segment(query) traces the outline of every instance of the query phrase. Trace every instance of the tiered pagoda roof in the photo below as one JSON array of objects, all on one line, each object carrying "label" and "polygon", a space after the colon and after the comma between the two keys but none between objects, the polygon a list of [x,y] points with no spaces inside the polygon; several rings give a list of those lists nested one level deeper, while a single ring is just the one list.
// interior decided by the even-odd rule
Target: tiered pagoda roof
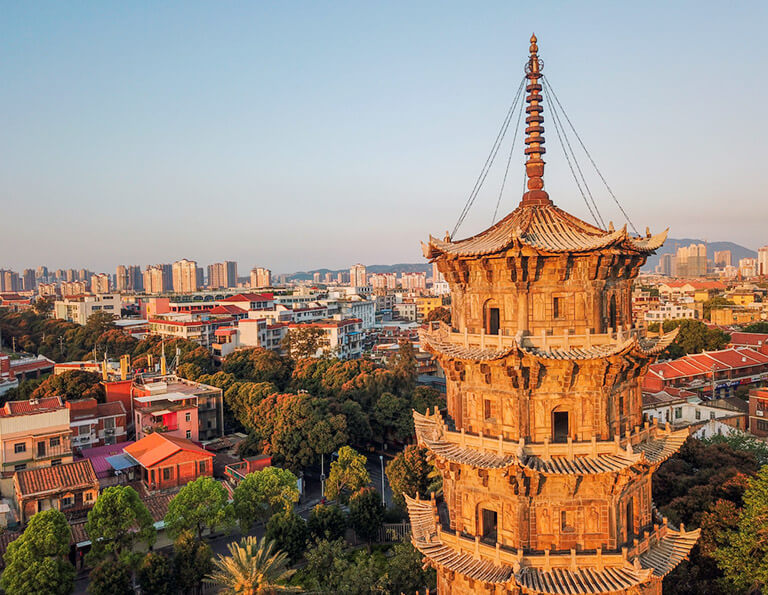
[{"label": "tiered pagoda roof", "polygon": [[[632,551],[584,553],[547,553],[527,555],[520,550],[503,550],[456,535],[453,531],[444,531],[439,523],[435,500],[422,500],[405,496],[412,527],[412,542],[432,566],[454,572],[488,585],[516,586],[521,588],[523,593],[554,595],[593,595],[623,592],[648,581],[653,577],[662,578],[688,554],[698,538],[700,530],[687,532],[683,529],[676,530],[666,525],[656,525],[653,532],[647,533]],[[487,555],[478,555],[481,547],[488,550]]]},{"label": "tiered pagoda roof", "polygon": [[518,466],[543,474],[554,474],[584,475],[602,473],[615,473],[635,465],[659,465],[677,451],[689,435],[687,428],[673,431],[668,427],[649,426],[635,434],[618,441],[551,444],[527,444],[448,430],[438,411],[430,415],[424,415],[414,411],[413,415],[418,443],[428,449],[432,455],[443,461],[463,464],[482,469],[503,469]]},{"label": "tiered pagoda roof", "polygon": [[545,253],[588,252],[613,247],[624,251],[648,254],[662,246],[668,234],[668,230],[656,235],[643,238],[629,236],[625,225],[622,229],[606,231],[583,221],[550,203],[543,205],[522,203],[502,220],[486,230],[472,237],[456,241],[442,240],[430,236],[428,244],[423,244],[424,256],[430,260],[442,255],[461,257],[475,257],[496,254],[512,248],[528,247]]}]

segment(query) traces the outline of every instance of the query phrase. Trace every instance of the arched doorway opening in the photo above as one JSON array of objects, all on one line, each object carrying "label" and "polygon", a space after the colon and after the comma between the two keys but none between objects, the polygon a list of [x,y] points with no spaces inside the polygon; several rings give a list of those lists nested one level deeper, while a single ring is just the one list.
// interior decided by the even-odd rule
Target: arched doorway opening
[{"label": "arched doorway opening", "polygon": [[556,408],[552,412],[552,418],[551,422],[552,426],[552,443],[565,443],[568,439],[570,428],[569,412]]},{"label": "arched doorway opening", "polygon": [[500,309],[494,300],[487,300],[484,306],[484,329],[486,334],[492,335],[496,335],[500,334]]}]

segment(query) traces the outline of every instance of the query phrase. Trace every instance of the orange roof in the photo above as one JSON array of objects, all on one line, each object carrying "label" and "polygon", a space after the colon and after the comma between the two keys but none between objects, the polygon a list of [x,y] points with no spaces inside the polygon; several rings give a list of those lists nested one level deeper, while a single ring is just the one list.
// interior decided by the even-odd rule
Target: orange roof
[{"label": "orange roof", "polygon": [[189,440],[159,432],[155,432],[124,448],[124,452],[131,456],[143,467],[148,468],[180,453],[191,453],[197,457],[202,456],[212,457],[215,455]]},{"label": "orange roof", "polygon": [[253,293],[249,292],[247,293],[242,293],[217,300],[219,303],[253,301],[272,301],[275,296],[271,293]]},{"label": "orange roof", "polygon": [[86,459],[75,462],[55,466],[38,468],[16,472],[15,479],[17,487],[17,494],[21,497],[27,496],[40,495],[51,492],[69,491],[93,487],[98,488],[98,480],[90,460]]},{"label": "orange roof", "polygon": [[247,311],[232,304],[226,304],[222,305],[218,305],[213,308],[208,312],[211,314],[219,314],[242,315],[246,315]]},{"label": "orange roof", "polygon": [[43,398],[38,400],[34,400],[8,401],[0,411],[0,417],[8,417],[18,415],[22,415],[44,413],[64,408],[61,398],[57,396]]}]

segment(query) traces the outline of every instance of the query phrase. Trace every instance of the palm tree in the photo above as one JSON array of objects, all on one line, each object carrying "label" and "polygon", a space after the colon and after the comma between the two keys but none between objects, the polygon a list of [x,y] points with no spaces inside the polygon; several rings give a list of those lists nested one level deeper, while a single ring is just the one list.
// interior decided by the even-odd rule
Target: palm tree
[{"label": "palm tree", "polygon": [[273,541],[267,542],[263,536],[260,540],[253,536],[244,538],[240,543],[232,543],[228,545],[230,556],[220,555],[214,562],[216,569],[207,577],[205,581],[225,588],[220,592],[229,595],[271,595],[276,593],[299,592],[301,588],[284,585],[296,571],[288,568],[288,555],[281,551],[275,551]]}]

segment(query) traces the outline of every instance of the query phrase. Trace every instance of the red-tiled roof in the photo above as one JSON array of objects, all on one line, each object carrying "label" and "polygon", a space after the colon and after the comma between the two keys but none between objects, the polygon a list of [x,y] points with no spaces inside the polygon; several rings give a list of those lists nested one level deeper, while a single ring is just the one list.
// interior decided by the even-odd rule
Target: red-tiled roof
[{"label": "red-tiled roof", "polygon": [[353,324],[361,323],[363,319],[354,318],[341,320],[323,320],[305,323],[289,323],[290,328],[304,328],[308,327],[329,328],[337,328]]},{"label": "red-tiled roof", "polygon": [[8,401],[0,411],[0,417],[9,417],[11,416],[44,413],[64,408],[61,398],[57,396],[47,397],[38,400]]},{"label": "red-tiled roof", "polygon": [[217,305],[208,312],[211,314],[217,314],[240,315],[246,315],[247,311],[233,304],[225,304],[221,305]]},{"label": "red-tiled roof", "polygon": [[274,294],[270,293],[254,293],[249,292],[245,293],[242,293],[218,300],[219,303],[235,303],[249,301],[247,302],[272,301],[274,298]]},{"label": "red-tiled roof", "polygon": [[753,346],[768,345],[768,334],[764,333],[752,333],[735,331],[731,333],[731,337],[730,344],[736,346]]},{"label": "red-tiled roof", "polygon": [[712,370],[718,371],[745,368],[768,364],[768,356],[747,347],[739,347],[722,350],[688,355],[673,361],[658,363],[651,365],[648,372],[665,379],[681,378],[711,374]]},{"label": "red-tiled roof", "polygon": [[199,446],[192,441],[158,432],[155,432],[128,446],[123,450],[132,457],[141,465],[146,468],[150,467],[180,452],[185,452],[211,457],[215,455]]},{"label": "red-tiled roof", "polygon": [[21,497],[31,496],[54,492],[68,491],[93,487],[98,488],[98,480],[90,460],[85,460],[54,466],[20,471],[16,472],[15,481],[17,488],[17,494]]}]

